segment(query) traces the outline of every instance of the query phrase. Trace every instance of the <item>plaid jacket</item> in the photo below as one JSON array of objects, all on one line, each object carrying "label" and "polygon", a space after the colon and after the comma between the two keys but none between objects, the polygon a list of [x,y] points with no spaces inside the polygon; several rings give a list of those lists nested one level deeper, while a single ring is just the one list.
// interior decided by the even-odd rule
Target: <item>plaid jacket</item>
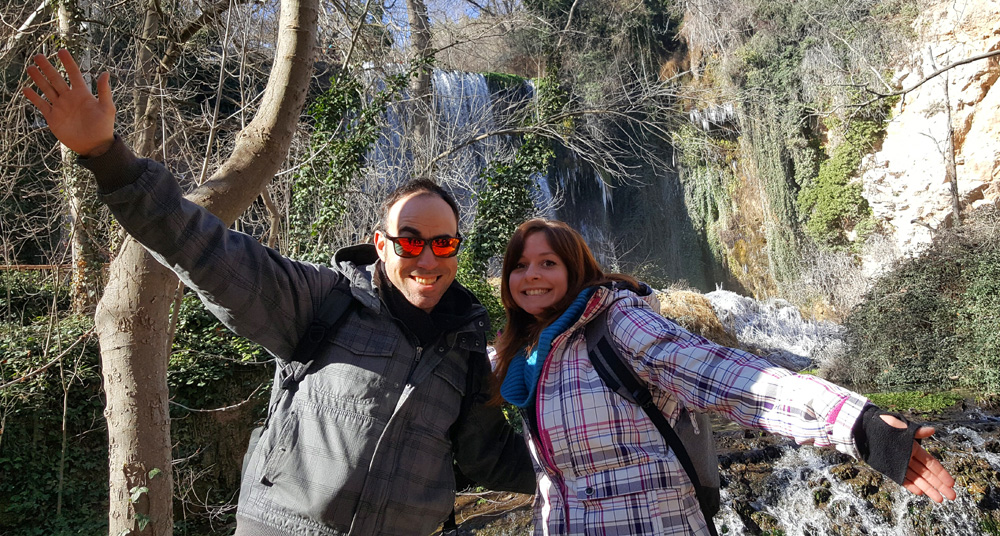
[{"label": "plaid jacket", "polygon": [[797,443],[831,447],[858,457],[851,430],[867,399],[817,378],[791,373],[747,352],[722,347],[689,332],[653,311],[648,302],[630,291],[601,288],[592,297],[579,321],[555,339],[540,376],[535,409],[538,427],[528,438],[536,468],[538,488],[535,504],[535,533],[539,535],[705,535],[709,534],[688,477],[649,418],[639,408],[607,389],[588,359],[584,325],[607,307],[609,330],[621,354],[651,387],[657,404],[674,424],[681,406],[718,413],[735,422],[793,438]]},{"label": "plaid jacket", "polygon": [[[237,535],[411,535],[432,533],[452,511],[454,496],[453,458],[468,477],[493,489],[530,492],[535,484],[525,442],[508,426],[499,408],[487,406],[490,368],[485,355],[485,332],[489,324],[484,308],[471,300],[467,322],[424,348],[385,309],[371,284],[376,254],[370,243],[337,252],[337,269],[293,261],[261,245],[252,237],[232,231],[207,211],[183,199],[175,181],[163,167],[153,161],[136,159],[119,140],[108,154],[81,163],[94,170],[105,201],[125,229],[196,292],[214,314],[235,332],[261,344],[280,361],[288,359],[329,292],[350,292],[358,303],[313,355],[314,362],[295,389],[274,389],[268,426],[248,459],[237,510]],[[449,292],[468,293],[456,283]]]}]

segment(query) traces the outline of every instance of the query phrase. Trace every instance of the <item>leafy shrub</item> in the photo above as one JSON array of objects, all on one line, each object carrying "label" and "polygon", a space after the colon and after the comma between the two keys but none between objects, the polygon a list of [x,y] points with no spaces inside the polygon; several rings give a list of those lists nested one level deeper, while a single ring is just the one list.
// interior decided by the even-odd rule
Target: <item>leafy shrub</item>
[{"label": "leafy shrub", "polygon": [[[226,383],[234,381],[243,369],[262,369],[264,379],[270,377],[271,367],[260,365],[265,361],[269,361],[270,357],[262,347],[233,333],[207,311],[196,295],[190,293],[184,297],[178,316],[178,323],[168,370],[168,381],[174,401],[192,408],[210,408],[234,402],[230,394],[219,388]],[[246,393],[250,394],[257,381]]]},{"label": "leafy shrub", "polygon": [[[78,534],[98,534],[107,530],[107,487],[99,484],[107,482],[107,441],[97,339],[92,332],[93,324],[91,318],[74,316],[50,322],[48,317],[38,318],[36,322],[13,329],[0,342],[0,384],[6,384],[35,372],[31,377],[0,389],[0,404],[4,424],[0,432],[0,533],[12,536]],[[67,438],[65,457],[62,450],[64,418]],[[63,413],[64,389],[67,409]],[[42,292],[29,286],[25,288],[32,292]],[[61,492],[61,511],[57,512]],[[61,360],[54,359],[64,353]]]},{"label": "leafy shrub", "polygon": [[[35,318],[27,325],[10,324],[0,340],[0,386],[35,372],[33,376],[0,389],[0,517],[0,535],[13,536],[96,534],[107,533],[108,490],[107,435],[98,343],[90,317],[70,316],[57,319],[35,315],[47,311],[53,295],[60,299],[58,289],[34,274],[4,274],[12,295],[23,292],[21,310],[12,309],[17,318]],[[272,368],[262,363],[268,359],[262,348],[230,333],[192,296],[186,297],[179,311],[178,326],[168,377],[171,393],[172,431],[178,499],[175,512],[186,519],[178,524],[175,534],[212,534],[208,520],[217,523],[239,490],[239,470],[249,431],[265,410]],[[235,411],[200,413],[183,408],[212,409],[250,400]],[[68,442],[63,464],[62,436],[64,385],[67,389],[65,418]],[[61,511],[57,514],[60,466],[63,471]],[[192,493],[198,497],[193,503],[183,499]],[[61,362],[52,360],[64,352]]]},{"label": "leafy shrub", "polygon": [[464,252],[460,258],[456,280],[474,294],[479,301],[486,309],[489,316],[492,330],[486,336],[490,338],[505,325],[505,313],[500,298],[499,289],[490,284],[482,271],[473,268],[471,262],[472,256]]},{"label": "leafy shrub", "polygon": [[51,273],[39,271],[1,271],[0,276],[0,323],[10,323],[20,325],[27,325],[40,318],[48,315],[53,305],[59,310],[66,310],[70,307],[69,286],[60,284]]},{"label": "leafy shrub", "polygon": [[386,77],[380,90],[369,95],[359,79],[348,73],[342,73],[333,79],[331,87],[309,105],[308,114],[313,120],[313,131],[310,137],[311,152],[315,155],[308,163],[300,167],[293,190],[290,214],[290,252],[295,258],[322,263],[327,262],[333,253],[330,233],[339,226],[349,206],[345,194],[356,177],[360,175],[365,165],[367,155],[384,128],[386,109],[397,97],[406,85],[411,73],[423,68],[423,64],[413,67],[412,71]]},{"label": "leafy shrub", "polygon": [[904,411],[924,413],[938,413],[951,407],[963,399],[961,395],[951,392],[937,392],[931,393],[906,391],[894,393],[878,393],[865,395],[874,403],[884,409],[894,411]]},{"label": "leafy shrub", "polygon": [[805,233],[818,243],[829,247],[846,246],[849,242],[847,234],[870,216],[871,210],[862,194],[862,184],[851,180],[855,175],[863,157],[884,134],[885,122],[888,116],[888,106],[884,103],[874,110],[874,118],[853,120],[847,128],[844,141],[833,150],[830,158],[821,163],[815,181],[805,184],[798,194],[799,211],[805,222]]},{"label": "leafy shrub", "polygon": [[847,365],[846,379],[858,384],[871,384],[885,389],[915,388],[923,386],[947,387],[958,383],[972,388],[982,395],[992,397],[1000,392],[1000,319],[997,314],[1000,309],[1000,241],[997,236],[997,226],[1000,221],[996,209],[982,209],[961,227],[940,233],[926,252],[902,263],[878,282],[846,319],[850,361]]},{"label": "leafy shrub", "polygon": [[1000,250],[994,249],[978,256],[968,275],[969,284],[960,299],[961,306],[957,314],[956,333],[959,343],[956,349],[956,355],[961,372],[960,383],[977,390],[983,398],[994,400],[1000,399]]}]

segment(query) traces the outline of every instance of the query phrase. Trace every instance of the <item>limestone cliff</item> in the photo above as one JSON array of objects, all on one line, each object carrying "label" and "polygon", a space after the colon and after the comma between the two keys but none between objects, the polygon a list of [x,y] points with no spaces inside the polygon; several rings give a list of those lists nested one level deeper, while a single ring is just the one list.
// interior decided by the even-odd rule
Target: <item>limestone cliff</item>
[{"label": "limestone cliff", "polygon": [[[946,168],[949,106],[952,124],[959,196],[964,210],[1000,200],[1000,83],[1000,57],[996,56],[957,67],[924,83],[904,96],[896,105],[882,147],[863,162],[861,176],[865,195],[872,207],[875,217],[888,224],[900,253],[910,255],[917,253],[930,241],[936,229],[952,223],[952,199]],[[947,65],[969,57],[1000,49],[1000,3],[995,0],[957,0],[931,3],[912,24],[915,34],[911,55],[896,69],[895,80],[903,90],[912,87],[929,75]]]}]

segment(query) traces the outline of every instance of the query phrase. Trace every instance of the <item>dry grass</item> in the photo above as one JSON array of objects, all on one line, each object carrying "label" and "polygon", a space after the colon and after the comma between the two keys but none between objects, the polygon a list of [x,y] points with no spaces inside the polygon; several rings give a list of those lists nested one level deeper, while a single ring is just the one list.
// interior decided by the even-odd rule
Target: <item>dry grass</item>
[{"label": "dry grass", "polygon": [[661,314],[675,321],[685,329],[719,344],[730,347],[740,347],[739,342],[731,335],[727,333],[715,313],[709,300],[703,295],[696,292],[684,290],[676,290],[657,293],[661,306]]}]

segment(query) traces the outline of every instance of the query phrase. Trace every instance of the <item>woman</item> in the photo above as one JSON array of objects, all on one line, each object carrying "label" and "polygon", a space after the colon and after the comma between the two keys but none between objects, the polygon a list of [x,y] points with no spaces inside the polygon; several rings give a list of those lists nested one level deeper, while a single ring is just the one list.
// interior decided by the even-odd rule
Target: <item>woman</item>
[{"label": "woman", "polygon": [[655,294],[627,276],[603,273],[581,236],[562,222],[535,219],[522,224],[511,239],[504,258],[501,290],[508,323],[497,342],[496,370],[503,398],[521,408],[526,424],[526,436],[535,461],[538,486],[535,507],[535,534],[710,534],[687,475],[649,418],[639,408],[607,388],[589,362],[584,326],[602,313],[619,354],[652,389],[655,403],[673,424],[682,408],[716,412],[735,422],[793,438],[797,443],[831,447],[865,460],[880,471],[892,475],[910,491],[938,501],[955,498],[954,481],[944,468],[913,439],[931,436],[933,428],[912,426],[881,412],[860,395],[813,377],[794,374],[745,351],[722,347],[687,331],[659,315]]}]

